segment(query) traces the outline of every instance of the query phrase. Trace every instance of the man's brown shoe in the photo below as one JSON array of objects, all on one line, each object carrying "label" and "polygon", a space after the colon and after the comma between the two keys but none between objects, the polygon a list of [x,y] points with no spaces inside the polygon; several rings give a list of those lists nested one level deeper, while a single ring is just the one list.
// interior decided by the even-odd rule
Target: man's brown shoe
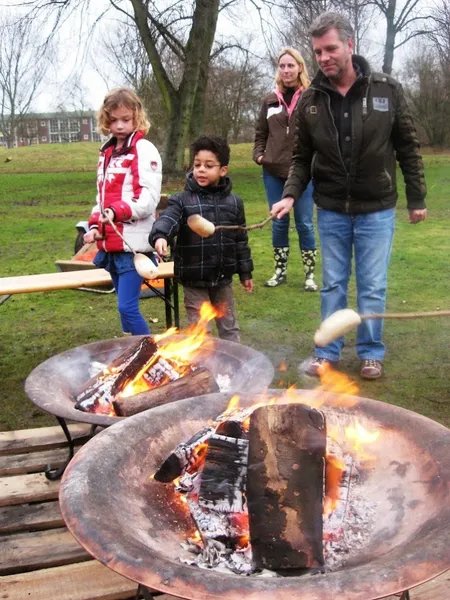
[{"label": "man's brown shoe", "polygon": [[377,360],[371,359],[366,359],[361,361],[360,372],[360,376],[365,379],[377,379],[382,376],[383,372],[382,362]]},{"label": "man's brown shoe", "polygon": [[331,367],[335,366],[338,362],[333,362],[325,358],[319,357],[315,357],[308,366],[306,370],[306,374],[313,377],[320,377],[320,371],[328,366]]}]

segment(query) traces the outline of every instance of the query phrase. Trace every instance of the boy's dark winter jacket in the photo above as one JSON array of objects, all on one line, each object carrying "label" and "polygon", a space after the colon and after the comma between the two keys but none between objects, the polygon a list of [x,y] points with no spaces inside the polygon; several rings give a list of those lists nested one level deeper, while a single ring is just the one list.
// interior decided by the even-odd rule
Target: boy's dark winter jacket
[{"label": "boy's dark winter jacket", "polygon": [[217,187],[200,187],[191,173],[187,177],[185,190],[170,197],[168,202],[168,206],[154,224],[149,239],[150,243],[153,247],[158,238],[165,238],[170,244],[177,237],[174,256],[174,275],[182,284],[193,287],[210,287],[231,283],[233,274],[237,273],[242,281],[250,279],[253,268],[247,233],[240,230],[218,230],[212,237],[202,238],[191,230],[187,224],[187,218],[194,214],[199,214],[216,225],[245,225],[245,214],[242,200],[231,192],[232,185],[228,177],[222,178]]},{"label": "boy's dark winter jacket", "polygon": [[339,144],[338,132],[332,115],[328,80],[320,71],[308,89],[303,93],[297,111],[296,131],[294,152],[287,182],[282,195],[298,198],[312,177],[314,184],[314,200],[319,207],[336,212],[365,213],[393,208],[397,200],[396,171],[396,159],[399,163],[405,182],[408,209],[425,209],[426,187],[417,134],[405,100],[401,85],[394,78],[382,73],[371,73],[368,63],[361,57],[352,56],[361,73],[354,85],[350,110],[351,126],[351,153],[348,171],[344,163]]}]

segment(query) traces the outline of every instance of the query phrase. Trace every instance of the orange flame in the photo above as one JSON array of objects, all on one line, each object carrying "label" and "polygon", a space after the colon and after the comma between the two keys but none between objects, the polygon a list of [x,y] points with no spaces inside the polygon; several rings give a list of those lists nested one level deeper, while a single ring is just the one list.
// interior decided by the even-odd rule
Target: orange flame
[{"label": "orange flame", "polygon": [[357,455],[359,459],[369,461],[374,459],[373,455],[368,454],[365,450],[364,446],[375,442],[380,437],[380,431],[376,430],[372,432],[367,431],[356,419],[354,426],[348,426],[345,430],[345,434],[346,440],[350,442],[353,450]]},{"label": "orange flame", "polygon": [[323,507],[323,513],[326,515],[335,510],[339,502],[339,488],[342,477],[345,471],[345,462],[333,455],[327,455],[326,460],[326,471],[325,469],[326,476],[325,495]]},{"label": "orange flame", "polygon": [[[213,319],[219,316],[220,312],[209,303],[204,301],[200,309],[200,318],[198,322],[189,326],[182,333],[186,334],[185,339],[164,342],[165,339],[177,332],[177,328],[170,328],[165,333],[153,337],[158,344],[158,349],[149,362],[145,364],[133,380],[128,383],[120,393],[120,397],[128,397],[155,387],[148,379],[144,378],[145,373],[161,359],[165,359],[174,370],[181,376],[185,375],[189,372],[196,353],[200,348],[208,335],[208,323]],[[171,380],[168,374],[165,378],[158,382],[158,386],[163,385]]]}]

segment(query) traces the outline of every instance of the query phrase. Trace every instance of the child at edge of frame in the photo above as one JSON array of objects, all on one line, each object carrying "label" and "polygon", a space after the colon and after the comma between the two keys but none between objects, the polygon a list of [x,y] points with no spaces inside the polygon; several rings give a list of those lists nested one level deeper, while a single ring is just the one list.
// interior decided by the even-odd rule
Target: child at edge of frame
[{"label": "child at edge of frame", "polygon": [[[104,135],[110,135],[109,140],[101,147],[97,171],[97,197],[89,221],[90,231],[84,235],[84,243],[96,242],[98,251],[93,261],[97,267],[104,268],[110,273],[117,296],[117,305],[124,335],[150,335],[150,329],[139,308],[139,297],[143,280],[135,269],[132,250],[147,254],[157,263],[147,239],[155,219],[155,211],[160,199],[162,179],[162,167],[160,154],[154,145],[145,138],[150,126],[143,104],[133,90],[126,88],[117,88],[107,93],[97,116],[97,129]],[[110,218],[129,246],[118,236],[109,220]]]},{"label": "child at edge of frame", "polygon": [[192,171],[188,173],[184,191],[172,195],[168,201],[168,206],[154,224],[148,240],[161,257],[169,256],[168,246],[177,238],[174,250],[174,275],[184,288],[184,303],[189,324],[197,322],[200,317],[200,307],[205,302],[210,302],[219,313],[215,320],[220,338],[240,343],[240,331],[237,318],[232,287],[233,274],[238,273],[243,288],[250,294],[253,290],[252,270],[253,266],[247,232],[242,230],[218,230],[211,237],[202,238],[188,227],[187,218],[197,213],[217,225],[236,225],[245,226],[245,214],[243,201],[232,192],[232,183],[227,174],[231,151],[225,138],[213,136],[201,136],[192,145],[193,165]]}]

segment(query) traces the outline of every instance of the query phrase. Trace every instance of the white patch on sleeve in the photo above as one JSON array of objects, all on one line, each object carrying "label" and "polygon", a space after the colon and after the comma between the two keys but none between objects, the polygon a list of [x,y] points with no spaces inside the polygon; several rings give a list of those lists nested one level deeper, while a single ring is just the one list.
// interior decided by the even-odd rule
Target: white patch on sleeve
[{"label": "white patch on sleeve", "polygon": [[272,107],[268,108],[267,115],[267,119],[274,115],[279,114],[282,112],[282,106],[280,105],[277,107]]},{"label": "white patch on sleeve", "polygon": [[373,109],[376,111],[384,112],[388,112],[389,110],[389,99],[384,97],[373,97]]}]

